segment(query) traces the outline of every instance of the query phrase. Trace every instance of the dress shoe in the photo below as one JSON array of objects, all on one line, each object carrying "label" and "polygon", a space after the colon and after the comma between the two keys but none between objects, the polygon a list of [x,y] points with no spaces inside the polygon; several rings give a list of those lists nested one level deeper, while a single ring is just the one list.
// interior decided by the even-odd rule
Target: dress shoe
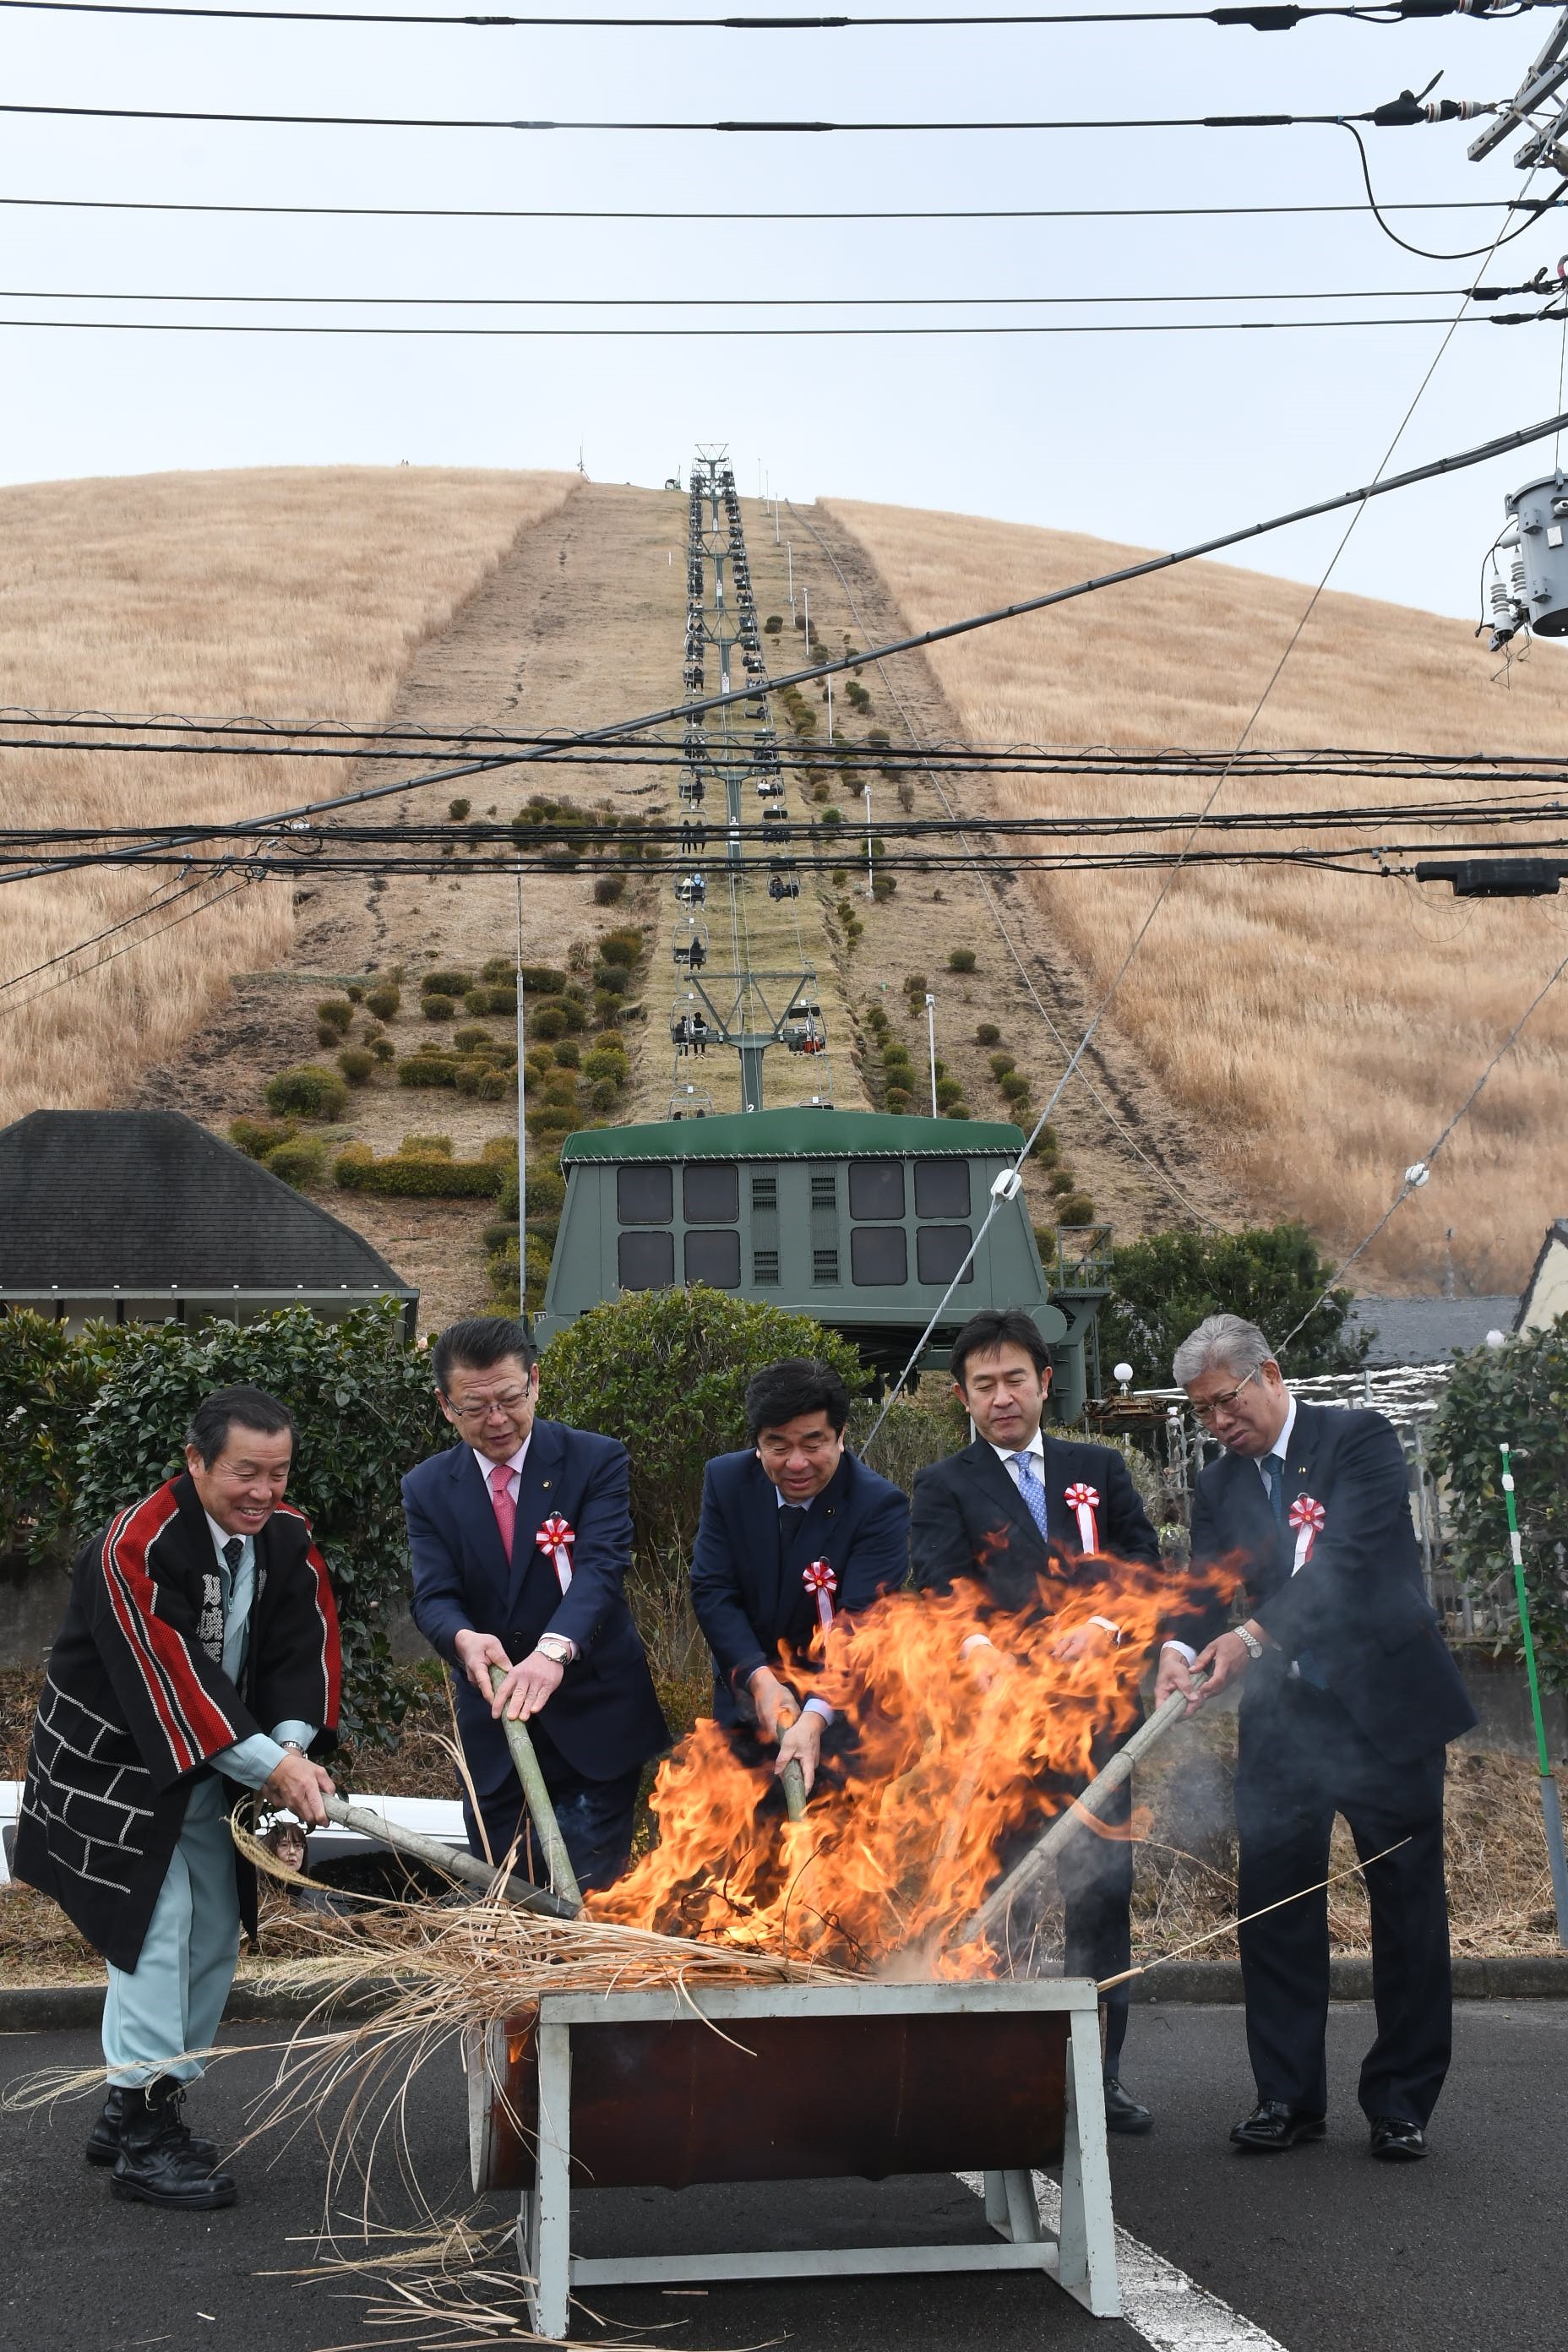
[{"label": "dress shoe", "polygon": [[1116,2077],[1107,2077],[1104,2084],[1107,2131],[1128,2136],[1139,2136],[1148,2133],[1152,2128],[1153,2118],[1151,2111],[1133,2098]]},{"label": "dress shoe", "polygon": [[[84,2148],[86,2161],[100,2168],[112,2166],[120,2152],[123,2117],[124,2092],[117,2086],[111,2088]],[[195,2154],[212,2168],[216,2168],[218,2153],[216,2145],[191,2134],[182,2122],[181,2126]]]},{"label": "dress shoe", "polygon": [[1409,2162],[1422,2160],[1427,2153],[1423,2129],[1414,2122],[1401,2117],[1382,2116],[1372,2119],[1370,2152],[1373,2158],[1389,2162]]},{"label": "dress shoe", "polygon": [[1321,2139],[1325,2136],[1326,2117],[1305,2113],[1282,2101],[1261,2100],[1249,2116],[1231,2129],[1230,2142],[1239,2149],[1255,2152],[1282,2152],[1302,2141]]},{"label": "dress shoe", "polygon": [[110,2190],[117,2198],[190,2210],[211,2210],[234,2204],[237,2194],[235,2180],[198,2154],[181,2116],[183,2088],[170,2078],[162,2076],[143,2088],[123,2091],[120,2147],[110,2177]]}]

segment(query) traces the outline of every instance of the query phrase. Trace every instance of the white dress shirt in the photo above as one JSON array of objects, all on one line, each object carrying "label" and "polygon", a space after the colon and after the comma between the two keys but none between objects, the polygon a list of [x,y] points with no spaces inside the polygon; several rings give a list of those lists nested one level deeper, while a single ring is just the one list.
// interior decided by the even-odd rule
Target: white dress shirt
[{"label": "white dress shirt", "polygon": [[[228,1603],[225,1613],[222,1667],[228,1678],[237,1685],[248,1647],[249,1618],[255,1594],[256,1544],[251,1537],[243,1537],[239,1560],[231,1573],[224,1549],[234,1538],[208,1514],[205,1514],[222,1574],[231,1578]],[[282,1759],[287,1740],[308,1749],[318,1727],[293,1718],[276,1725],[270,1737],[259,1732],[209,1757],[209,1768],[247,1788],[260,1789]]]},{"label": "white dress shirt", "polygon": [[[506,1490],[510,1500],[515,1505],[521,1484],[521,1475],[531,1439],[531,1428],[521,1444],[507,1462],[506,1466],[510,1475]],[[491,1474],[498,1465],[475,1447],[471,1447],[474,1457],[492,1496],[495,1490],[490,1485]]]},{"label": "white dress shirt", "polygon": [[[1268,1466],[1270,1456],[1277,1455],[1287,1458],[1297,1413],[1295,1397],[1289,1395],[1286,1418],[1277,1437],[1267,1454],[1256,1458],[1257,1467],[1272,1507],[1272,1474]],[[1197,1653],[1185,1642],[1172,1640],[1162,1645],[1175,1648],[1185,1659],[1189,1666],[1194,1662]]]}]

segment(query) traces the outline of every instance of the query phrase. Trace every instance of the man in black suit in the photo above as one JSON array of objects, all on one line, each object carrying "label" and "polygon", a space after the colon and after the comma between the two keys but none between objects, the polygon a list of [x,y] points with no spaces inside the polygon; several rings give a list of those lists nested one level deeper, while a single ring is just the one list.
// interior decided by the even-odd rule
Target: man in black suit
[{"label": "man in black suit", "polygon": [[[1417,2159],[1451,2054],[1451,1991],[1443,1849],[1444,1748],[1477,1719],[1423,1586],[1403,1448],[1382,1414],[1296,1402],[1259,1329],[1231,1314],[1209,1317],[1177,1350],[1173,1370],[1201,1421],[1226,1450],[1197,1480],[1192,1526],[1194,1563],[1242,1560],[1252,1613],[1238,1629],[1215,1633],[1195,1661],[1169,1646],[1163,1654],[1157,1697],[1185,1688],[1196,1707],[1243,1677],[1236,1795],[1239,1845],[1238,1909],[1244,1916],[1300,1895],[1239,1930],[1248,2042],[1259,2105],[1230,2135],[1238,2148],[1269,2152],[1323,2137],[1327,2105],[1325,2036],[1330,1983],[1326,1893],[1300,1894],[1327,1877],[1333,1815],[1342,1813],[1367,1868],[1377,2034],[1362,2067],[1359,2099],[1371,2125],[1371,2154],[1393,2162]],[[1194,1690],[1194,1664],[1210,1678]]]},{"label": "man in black suit", "polygon": [[[816,1777],[824,1732],[834,1712],[820,1696],[800,1702],[798,1687],[809,1686],[812,1636],[837,1613],[862,1609],[907,1576],[909,1504],[903,1493],[849,1453],[843,1443],[850,1399],[832,1368],[815,1360],[795,1359],[770,1365],[751,1381],[744,1398],[752,1446],[709,1462],[690,1572],[693,1608],[714,1660],[714,1717],[731,1729],[754,1723],[763,1740],[776,1745],[775,1773],[797,1760],[808,1790]],[[780,1711],[794,1717],[781,1732]]]},{"label": "man in black suit", "polygon": [[[958,1394],[978,1431],[975,1441],[959,1454],[918,1474],[912,1489],[911,1559],[917,1587],[944,1592],[961,1577],[984,1586],[995,1647],[1006,1648],[1006,1621],[1048,1610],[1051,1580],[1070,1580],[1085,1550],[1095,1553],[1094,1578],[1103,1582],[1114,1559],[1159,1567],[1160,1547],[1121,1455],[1113,1449],[1047,1436],[1040,1427],[1051,1379],[1047,1349],[1026,1309],[982,1309],[962,1328],[952,1345],[951,1366]],[[1102,1979],[1131,1966],[1131,1786],[1118,1791],[1102,1816],[1113,1835],[1078,1834],[1062,1851],[1058,1874],[1065,1902],[1066,1972]],[[1152,2115],[1121,2086],[1119,2072],[1130,2004],[1125,1985],[1112,1990],[1103,2005],[1107,2127],[1129,2135],[1148,2131]],[[1058,1643],[1055,1654],[1068,1661],[1092,1646],[1118,1644],[1121,1630],[1110,1617],[1098,1617]],[[1040,1833],[1037,1822],[998,1855],[1005,1871]],[[1084,1782],[1066,1786],[1055,1775],[1042,1791],[1054,1811]],[[1121,1742],[1108,1734],[1096,1742],[1097,1769]]]},{"label": "man in black suit", "polygon": [[[574,1873],[584,1891],[607,1885],[626,1866],[641,1769],[669,1739],[624,1588],[632,1549],[627,1454],[618,1441],[538,1417],[539,1364],[528,1322],[488,1317],[459,1321],[445,1329],[432,1347],[432,1368],[441,1405],[459,1441],[411,1470],[402,1486],[413,1569],[413,1615],[422,1633],[453,1670],[454,1706],[474,1793],[464,1800],[470,1848],[499,1864],[516,1840],[529,1869],[532,1849],[524,1797],[500,1724],[502,1714],[527,1722]],[[506,1677],[492,1696],[491,1666]]]}]

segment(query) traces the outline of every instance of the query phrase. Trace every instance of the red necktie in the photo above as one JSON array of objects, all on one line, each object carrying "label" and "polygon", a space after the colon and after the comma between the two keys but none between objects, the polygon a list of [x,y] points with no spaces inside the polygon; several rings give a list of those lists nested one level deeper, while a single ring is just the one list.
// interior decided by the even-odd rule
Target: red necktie
[{"label": "red necktie", "polygon": [[515,1504],[509,1490],[512,1472],[509,1464],[501,1463],[492,1465],[489,1476],[491,1501],[507,1559],[510,1563],[512,1551],[515,1523]]}]

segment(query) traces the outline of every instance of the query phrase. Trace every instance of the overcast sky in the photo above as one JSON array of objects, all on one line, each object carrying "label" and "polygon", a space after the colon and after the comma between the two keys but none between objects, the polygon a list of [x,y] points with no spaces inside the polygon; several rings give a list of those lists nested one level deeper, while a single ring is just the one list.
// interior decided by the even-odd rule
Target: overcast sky
[{"label": "overcast sky", "polygon": [[[702,438],[731,442],[742,488],[842,495],[1089,530],[1142,546],[1173,546],[1364,480],[1377,466],[1443,339],[1434,324],[1348,331],[795,340],[454,340],[0,331],[0,474],[13,481],[173,468],[341,463],[585,467],[599,480],[662,481]],[[4,11],[7,103],[479,117],[974,119],[1361,110],[1445,70],[1442,94],[1496,99],[1514,89],[1552,20],[1304,26],[1284,36],[1205,26],[810,32],[534,31],[186,23]],[[254,318],[257,312],[114,299],[157,295],[770,298],[802,307],[730,314],[738,323],[824,325],[955,314],[828,309],[874,297],[1265,294],[1254,316],[1452,316],[1479,265],[1405,255],[1364,215],[1215,220],[695,224],[299,219],[34,208],[3,205],[5,318]],[[752,211],[1354,203],[1362,189],[1352,142],[1339,129],[801,136],[326,129],[70,121],[17,115],[6,121],[0,196],[208,203]],[[1551,467],[1550,446],[1384,502],[1363,520],[1334,585],[1468,615],[1505,491]],[[1557,329],[1459,328],[1398,447],[1407,465],[1552,413],[1563,347]],[[1365,133],[1384,199],[1505,197],[1521,187],[1512,137],[1483,165],[1467,162],[1469,124]],[[609,313],[279,309],[271,318],[566,324]],[[1247,558],[1261,569],[1314,578],[1342,525],[1275,537]],[[1501,213],[1396,215],[1414,243],[1485,247]],[[1513,282],[1568,247],[1568,221],[1547,220],[1481,274]],[[1138,308],[968,313],[1000,321],[1218,316]]]}]

